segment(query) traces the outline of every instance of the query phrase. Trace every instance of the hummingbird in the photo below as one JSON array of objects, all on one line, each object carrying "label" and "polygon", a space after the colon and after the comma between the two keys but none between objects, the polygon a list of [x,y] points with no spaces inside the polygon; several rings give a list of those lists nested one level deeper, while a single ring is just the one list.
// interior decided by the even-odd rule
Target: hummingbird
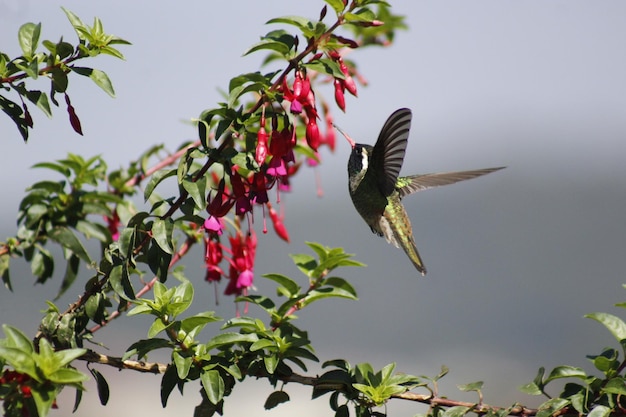
[{"label": "hummingbird", "polygon": [[399,177],[406,150],[412,116],[411,109],[401,108],[392,113],[385,123],[374,146],[357,143],[342,131],[338,129],[350,143],[352,148],[348,163],[349,193],[357,211],[375,234],[385,238],[387,242],[403,249],[417,270],[423,276],[427,271],[416,247],[409,217],[401,201],[405,196],[424,190],[478,177],[505,168],[500,167],[466,171],[424,174]]}]

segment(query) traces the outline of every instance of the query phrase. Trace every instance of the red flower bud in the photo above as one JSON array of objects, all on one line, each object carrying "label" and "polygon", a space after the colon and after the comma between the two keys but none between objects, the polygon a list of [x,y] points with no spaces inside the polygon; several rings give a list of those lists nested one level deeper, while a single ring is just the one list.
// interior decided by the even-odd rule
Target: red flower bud
[{"label": "red flower bud", "polygon": [[345,88],[343,83],[339,79],[335,79],[334,81],[335,95],[335,100],[337,104],[337,105],[341,110],[345,112],[345,99],[344,90]]},{"label": "red flower bud", "polygon": [[256,162],[261,166],[264,162],[268,153],[268,135],[264,127],[265,126],[261,126],[258,131],[257,136],[257,144],[255,158]]},{"label": "red flower bud", "polygon": [[289,236],[286,228],[282,220],[282,216],[279,216],[272,206],[268,204],[269,214],[273,224],[276,233],[279,237],[289,243]]},{"label": "red flower bud", "polygon": [[320,144],[320,136],[319,129],[317,123],[315,119],[310,119],[306,127],[306,140],[309,146],[316,152]]},{"label": "red flower bud", "polygon": [[340,68],[345,77],[346,78],[342,81],[345,87],[353,96],[357,96],[357,88],[355,83],[351,75],[350,74],[348,69],[343,60],[339,61]]},{"label": "red flower bud", "polygon": [[302,92],[302,87],[303,83],[302,78],[299,72],[296,72],[295,79],[293,85],[293,95],[297,97],[300,97]]}]

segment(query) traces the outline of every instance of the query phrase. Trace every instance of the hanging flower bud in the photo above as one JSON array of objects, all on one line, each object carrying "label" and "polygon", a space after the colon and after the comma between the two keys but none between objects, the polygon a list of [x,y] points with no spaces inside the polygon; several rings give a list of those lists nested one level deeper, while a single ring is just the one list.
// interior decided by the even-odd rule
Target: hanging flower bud
[{"label": "hanging flower bud", "polygon": [[343,83],[339,79],[335,79],[334,82],[334,86],[335,92],[334,90],[335,100],[337,104],[337,105],[341,110],[345,112],[345,97],[344,92],[345,88]]},{"label": "hanging flower bud", "polygon": [[354,80],[350,74],[348,69],[344,62],[340,58],[339,63],[340,69],[346,78],[343,80],[345,88],[354,96],[357,96],[357,88],[355,83]]},{"label": "hanging flower bud", "polygon": [[278,214],[270,204],[268,204],[269,214],[273,224],[275,232],[279,237],[289,243],[289,236],[286,228],[283,222],[283,216],[279,216]]},{"label": "hanging flower bud", "polygon": [[261,166],[264,162],[268,153],[268,135],[263,125],[259,129],[257,135],[257,144],[255,158],[256,162]]},{"label": "hanging flower bud", "polygon": [[320,135],[318,126],[316,120],[312,117],[308,122],[306,128],[306,140],[309,146],[316,152],[320,144]]}]

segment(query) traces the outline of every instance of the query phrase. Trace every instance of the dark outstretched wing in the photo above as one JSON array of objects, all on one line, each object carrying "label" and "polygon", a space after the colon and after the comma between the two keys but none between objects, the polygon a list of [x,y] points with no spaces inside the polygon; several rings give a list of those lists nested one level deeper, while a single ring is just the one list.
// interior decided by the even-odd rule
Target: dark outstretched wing
[{"label": "dark outstretched wing", "polygon": [[455,172],[437,173],[410,176],[400,178],[397,185],[401,198],[412,193],[423,190],[440,186],[451,184],[481,176],[496,171],[503,169],[505,167],[498,167],[496,168],[492,168],[476,170]]},{"label": "dark outstretched wing", "polygon": [[412,115],[410,109],[402,108],[394,112],[386,121],[380,133],[371,155],[368,171],[369,175],[376,176],[375,181],[377,181],[381,192],[386,196],[390,195],[394,191],[399,174],[402,166],[408,139]]}]

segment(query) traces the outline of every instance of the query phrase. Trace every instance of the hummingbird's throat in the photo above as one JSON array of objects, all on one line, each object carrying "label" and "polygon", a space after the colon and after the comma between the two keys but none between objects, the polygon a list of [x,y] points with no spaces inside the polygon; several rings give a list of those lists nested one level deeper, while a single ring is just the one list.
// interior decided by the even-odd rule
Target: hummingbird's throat
[{"label": "hummingbird's throat", "polygon": [[366,171],[368,168],[369,159],[367,150],[364,148],[361,149],[362,165],[362,171]]}]

